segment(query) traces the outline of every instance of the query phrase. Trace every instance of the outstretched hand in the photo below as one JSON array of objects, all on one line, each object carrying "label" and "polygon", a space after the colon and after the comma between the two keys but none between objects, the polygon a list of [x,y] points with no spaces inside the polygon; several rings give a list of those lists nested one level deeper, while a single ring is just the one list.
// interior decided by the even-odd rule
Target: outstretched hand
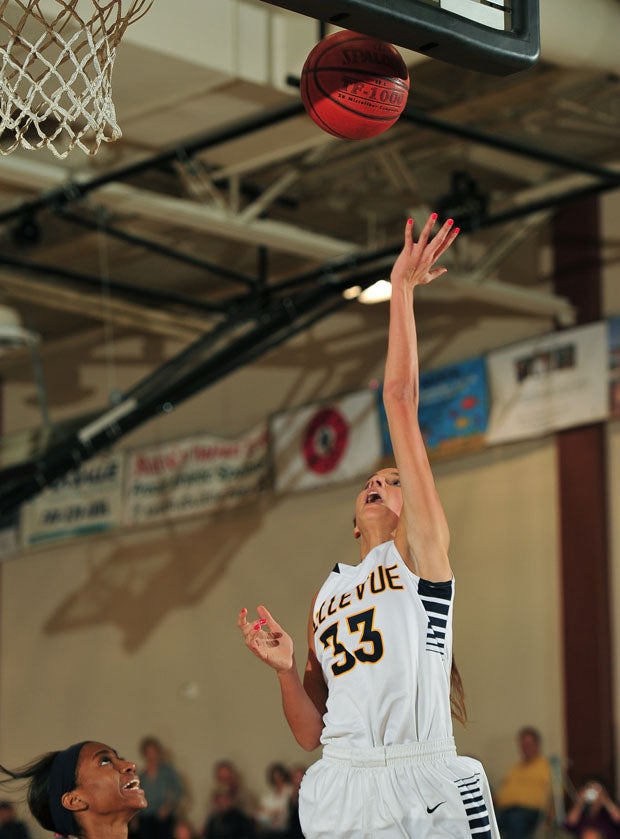
[{"label": "outstretched hand", "polygon": [[460,229],[454,228],[452,218],[446,221],[434,237],[430,238],[432,228],[437,219],[437,215],[432,213],[427,220],[421,232],[417,242],[413,242],[413,220],[409,219],[405,227],[405,239],[403,248],[393,266],[391,274],[391,280],[393,284],[402,283],[412,287],[429,283],[446,272],[447,268],[439,266],[435,267],[437,261],[456,239]]},{"label": "outstretched hand", "polygon": [[282,672],[289,670],[293,667],[293,655],[294,649],[292,639],[273,618],[267,609],[263,606],[258,606],[257,611],[259,618],[253,622],[247,622],[247,609],[243,608],[239,614],[237,624],[243,634],[246,646],[260,659],[277,671]]}]

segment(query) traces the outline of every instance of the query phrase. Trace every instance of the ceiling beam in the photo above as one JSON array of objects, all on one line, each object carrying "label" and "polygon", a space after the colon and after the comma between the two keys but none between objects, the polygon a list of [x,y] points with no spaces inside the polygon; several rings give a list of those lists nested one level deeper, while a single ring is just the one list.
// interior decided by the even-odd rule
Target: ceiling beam
[{"label": "ceiling beam", "polygon": [[121,327],[130,328],[140,333],[151,333],[184,341],[191,340],[204,333],[209,327],[209,321],[184,314],[178,316],[147,306],[143,306],[124,300],[118,301],[108,298],[103,303],[101,294],[79,292],[46,282],[23,277],[18,278],[8,271],[0,271],[0,284],[5,294],[14,300],[20,300],[30,303],[34,301],[39,305],[55,310],[75,313],[82,316],[91,318],[97,322],[109,322]]},{"label": "ceiling beam", "polygon": [[314,149],[332,145],[338,142],[334,138],[317,128],[315,133],[313,129],[312,136],[293,142],[285,143],[277,148],[260,152],[260,146],[256,148],[256,155],[244,155],[243,159],[232,163],[222,165],[211,171],[211,177],[215,182],[235,176],[241,176],[267,168]]},{"label": "ceiling beam", "polygon": [[480,129],[470,124],[456,123],[407,105],[401,115],[400,119],[435,131],[496,149],[504,150],[516,155],[566,169],[570,171],[586,173],[604,181],[616,181],[620,187],[620,172],[596,163],[566,155],[535,145]]},{"label": "ceiling beam", "polygon": [[353,243],[313,232],[281,222],[267,219],[257,219],[247,222],[238,214],[223,211],[219,208],[168,196],[160,195],[120,184],[114,184],[103,188],[97,193],[97,203],[114,212],[121,208],[124,214],[136,214],[141,218],[167,225],[171,222],[191,230],[249,244],[259,245],[305,258],[321,261],[356,252],[359,248]]},{"label": "ceiling beam", "polygon": [[[192,230],[250,244],[260,245],[318,261],[322,261],[357,252],[358,246],[350,242],[308,231],[293,225],[267,219],[257,219],[246,221],[240,216],[214,206],[143,190],[120,183],[110,183],[99,188],[96,194],[96,203],[106,208],[114,216],[121,208],[124,215],[136,214],[141,218],[168,225],[172,222]],[[68,197],[67,203],[71,204],[71,190],[76,189],[79,197],[80,182],[66,181],[66,172],[61,167],[13,157],[3,159],[0,181],[10,185],[16,185],[35,190],[46,190],[39,202],[42,208],[53,201],[49,192],[59,195],[64,190]],[[19,212],[9,211],[5,221],[19,218]],[[34,202],[24,202],[24,212],[28,212],[28,205]],[[3,215],[0,211],[0,224]]]},{"label": "ceiling beam", "polygon": [[448,287],[457,292],[460,297],[477,300],[489,304],[495,304],[536,317],[549,316],[554,318],[563,326],[575,325],[576,320],[574,308],[568,299],[545,291],[524,287],[492,279],[488,279],[480,282],[477,276],[470,277],[466,274],[451,273],[442,278],[442,286]]},{"label": "ceiling beam", "polygon": [[257,218],[282,194],[297,181],[313,166],[319,162],[327,150],[327,146],[323,145],[311,150],[302,160],[299,164],[292,164],[287,167],[285,172],[281,175],[268,187],[262,193],[257,199],[247,206],[239,213],[239,217],[242,222],[250,222]]}]

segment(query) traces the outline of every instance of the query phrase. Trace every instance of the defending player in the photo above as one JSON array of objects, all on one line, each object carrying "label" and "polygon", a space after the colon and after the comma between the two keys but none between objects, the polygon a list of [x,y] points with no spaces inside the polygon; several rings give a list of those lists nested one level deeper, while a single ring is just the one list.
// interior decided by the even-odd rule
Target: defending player
[{"label": "defending player", "polygon": [[[382,837],[489,839],[498,837],[487,781],[480,762],[456,756],[451,721],[452,623],[453,578],[448,558],[449,531],[430,468],[418,422],[418,349],[413,306],[414,288],[440,277],[446,269],[435,265],[459,233],[450,220],[430,239],[436,215],[431,215],[414,244],[411,219],[406,225],[404,246],[393,267],[388,346],[383,395],[397,467],[380,470],[368,480],[356,499],[354,536],[359,540],[361,561],[356,567],[338,563],[313,601],[308,628],[309,649],[303,684],[298,676],[291,639],[262,605],[258,607],[259,621],[248,623],[245,608],[237,620],[248,647],[278,673],[286,719],[300,745],[310,751],[323,743],[323,757],[307,771],[300,790],[300,820],[307,839]],[[453,707],[464,713],[460,680],[453,678]]]},{"label": "defending player", "polygon": [[26,782],[28,786],[28,805],[33,816],[44,829],[55,833],[57,837],[79,837],[83,839],[127,839],[129,822],[148,805],[134,763],[119,757],[116,751],[102,743],[94,741],[83,741],[63,750],[47,753],[21,769],[9,770],[0,765],[0,771],[9,777],[1,781],[2,785],[16,781]]}]

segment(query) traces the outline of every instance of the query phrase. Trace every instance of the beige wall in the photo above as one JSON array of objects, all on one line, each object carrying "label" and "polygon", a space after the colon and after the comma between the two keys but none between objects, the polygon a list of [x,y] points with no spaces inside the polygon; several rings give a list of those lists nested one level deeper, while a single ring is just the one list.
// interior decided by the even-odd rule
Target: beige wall
[{"label": "beige wall", "polygon": [[555,450],[552,439],[547,440],[490,450],[484,454],[447,464],[437,471],[441,495],[451,523],[452,540],[451,555],[457,581],[457,607],[455,617],[455,653],[465,680],[471,722],[466,732],[456,731],[461,750],[482,757],[493,786],[516,756],[514,733],[523,723],[537,726],[544,735],[546,753],[563,755],[563,736],[561,652],[558,619],[558,562],[556,516]]}]

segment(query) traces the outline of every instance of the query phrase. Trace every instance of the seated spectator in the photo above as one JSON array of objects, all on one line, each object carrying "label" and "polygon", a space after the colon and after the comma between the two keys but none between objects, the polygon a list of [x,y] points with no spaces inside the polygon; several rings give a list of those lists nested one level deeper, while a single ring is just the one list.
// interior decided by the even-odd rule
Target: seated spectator
[{"label": "seated spectator", "polygon": [[508,772],[502,782],[495,798],[497,821],[502,839],[529,839],[549,811],[551,800],[551,773],[548,760],[541,754],[541,735],[534,727],[524,727],[519,731],[517,739],[521,758]]},{"label": "seated spectator", "polygon": [[186,819],[177,819],[174,824],[173,833],[173,839],[197,839],[197,834],[192,824]]},{"label": "seated spectator", "polygon": [[211,804],[211,811],[204,828],[202,839],[255,839],[255,829],[253,821],[238,806],[228,786],[220,786],[214,791]]},{"label": "seated spectator", "polygon": [[267,780],[271,790],[261,797],[256,815],[259,828],[259,835],[266,837],[280,837],[288,832],[290,817],[290,802],[293,792],[290,774],[287,768],[282,763],[272,763],[267,770]]},{"label": "seated spectator", "polygon": [[248,815],[254,811],[255,807],[255,803],[252,797],[246,789],[244,785],[239,771],[234,763],[229,760],[220,760],[214,766],[213,774],[214,774],[215,789],[227,788],[234,801],[236,806]]},{"label": "seated spectator", "polygon": [[147,807],[139,813],[137,828],[139,839],[172,839],[175,815],[182,798],[184,790],[180,777],[177,772],[166,758],[163,747],[157,738],[149,736],[144,738],[140,744],[140,751],[144,759],[144,766],[139,774],[141,786],[146,794]]},{"label": "seated spectator", "polygon": [[620,807],[612,800],[606,787],[600,778],[589,778],[578,790],[574,804],[567,813],[564,826],[566,830],[582,839],[620,839]]},{"label": "seated spectator", "polygon": [[5,800],[0,802],[0,839],[30,839],[30,835],[27,827],[25,823],[17,818],[16,812],[13,803]]}]

